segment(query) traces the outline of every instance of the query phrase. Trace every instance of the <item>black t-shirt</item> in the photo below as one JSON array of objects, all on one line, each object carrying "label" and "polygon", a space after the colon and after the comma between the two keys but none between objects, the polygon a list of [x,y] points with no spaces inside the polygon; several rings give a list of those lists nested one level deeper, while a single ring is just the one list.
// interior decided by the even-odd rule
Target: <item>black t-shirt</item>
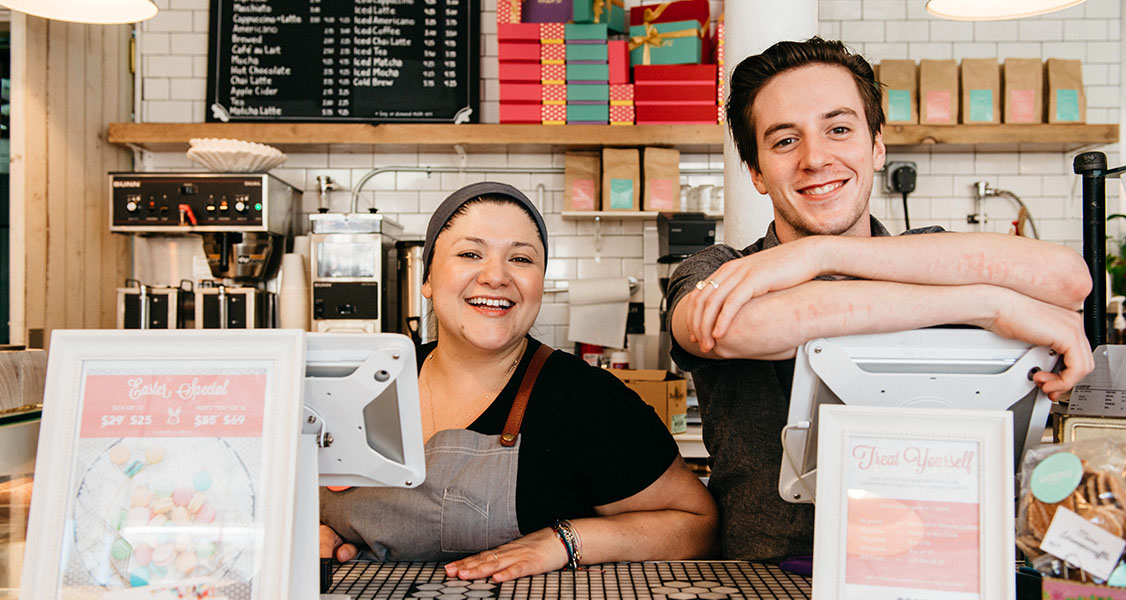
[{"label": "black t-shirt", "polygon": [[[645,489],[662,475],[678,454],[678,447],[654,410],[611,373],[591,366],[571,354],[557,350],[545,363],[533,388],[522,424],[517,475],[516,506],[519,529],[524,534],[549,526],[557,520],[595,516],[593,507],[625,499]],[[526,350],[508,383],[491,405],[469,426],[469,430],[488,435],[501,434],[517,392],[533,355],[541,343],[529,337]],[[434,344],[427,344],[418,353],[419,366],[434,348]]]}]

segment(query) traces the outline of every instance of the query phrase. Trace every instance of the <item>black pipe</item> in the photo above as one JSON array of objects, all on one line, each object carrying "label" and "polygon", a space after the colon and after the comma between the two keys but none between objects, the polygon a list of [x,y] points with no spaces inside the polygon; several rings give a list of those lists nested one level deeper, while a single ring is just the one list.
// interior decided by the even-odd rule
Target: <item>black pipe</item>
[{"label": "black pipe", "polygon": [[1088,152],[1077,155],[1073,162],[1074,172],[1082,177],[1083,221],[1083,254],[1092,279],[1092,289],[1084,303],[1084,329],[1092,349],[1106,343],[1107,329],[1105,313],[1107,296],[1105,259],[1106,233],[1105,182],[1107,167],[1106,154],[1099,152]]}]

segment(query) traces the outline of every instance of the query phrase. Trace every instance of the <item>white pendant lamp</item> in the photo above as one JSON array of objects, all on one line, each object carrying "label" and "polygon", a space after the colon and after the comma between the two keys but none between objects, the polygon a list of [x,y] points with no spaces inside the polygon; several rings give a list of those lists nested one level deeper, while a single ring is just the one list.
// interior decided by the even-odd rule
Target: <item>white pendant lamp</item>
[{"label": "white pendant lamp", "polygon": [[1079,5],[1086,0],[927,0],[926,7],[928,12],[938,17],[955,20],[978,21],[1013,19],[1043,14]]},{"label": "white pendant lamp", "polygon": [[157,14],[159,8],[150,0],[0,0],[0,6],[31,15],[48,19],[91,24],[117,24],[143,21],[151,18]]}]

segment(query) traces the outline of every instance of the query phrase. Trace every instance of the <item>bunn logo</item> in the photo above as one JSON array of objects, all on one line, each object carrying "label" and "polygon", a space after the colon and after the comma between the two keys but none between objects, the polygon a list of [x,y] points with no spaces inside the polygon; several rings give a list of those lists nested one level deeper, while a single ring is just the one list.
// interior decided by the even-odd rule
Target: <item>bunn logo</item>
[{"label": "bunn logo", "polygon": [[111,183],[113,188],[139,188],[141,184],[140,180],[115,180]]}]

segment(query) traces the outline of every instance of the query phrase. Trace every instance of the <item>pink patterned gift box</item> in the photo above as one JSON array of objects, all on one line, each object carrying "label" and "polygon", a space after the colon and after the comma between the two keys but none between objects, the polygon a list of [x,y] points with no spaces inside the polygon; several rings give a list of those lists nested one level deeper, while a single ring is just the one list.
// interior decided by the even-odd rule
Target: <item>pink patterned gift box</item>
[{"label": "pink patterned gift box", "polygon": [[609,108],[610,112],[609,116],[611,125],[630,125],[634,124],[634,107],[631,103],[627,105],[611,105]]},{"label": "pink patterned gift box", "polygon": [[548,44],[563,44],[565,40],[565,23],[540,23],[540,35],[541,43]]},{"label": "pink patterned gift box", "polygon": [[523,0],[497,0],[497,24],[522,23],[522,6]]},{"label": "pink patterned gift box", "polygon": [[609,87],[609,97],[611,105],[633,104],[634,100],[634,84],[611,84]]},{"label": "pink patterned gift box", "polygon": [[542,85],[541,100],[543,104],[566,104],[567,96],[567,86],[563,84],[553,84],[549,85]]},{"label": "pink patterned gift box", "polygon": [[540,48],[540,62],[544,64],[564,64],[566,57],[566,46],[563,44],[547,43],[541,43]]},{"label": "pink patterned gift box", "polygon": [[541,83],[546,84],[566,84],[566,64],[540,64],[541,78]]},{"label": "pink patterned gift box", "polygon": [[562,125],[566,123],[566,119],[567,113],[565,104],[545,104],[541,106],[541,120],[542,124],[555,125]]}]

